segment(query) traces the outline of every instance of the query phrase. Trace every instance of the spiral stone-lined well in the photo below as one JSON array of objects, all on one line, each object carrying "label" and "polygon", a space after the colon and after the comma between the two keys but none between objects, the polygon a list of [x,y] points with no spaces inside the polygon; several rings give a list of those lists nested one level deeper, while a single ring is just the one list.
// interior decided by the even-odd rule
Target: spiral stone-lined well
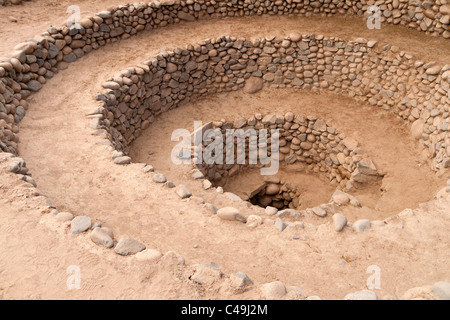
[{"label": "spiral stone-lined well", "polygon": [[[93,17],[81,20],[81,29],[62,27],[52,27],[41,37],[16,46],[11,59],[0,60],[0,75],[2,79],[0,87],[0,120],[4,120],[0,125],[1,130],[0,148],[4,151],[16,153],[18,139],[15,135],[19,129],[14,125],[22,119],[28,106],[25,100],[33,92],[40,90],[43,84],[67,63],[73,62],[90,52],[106,44],[130,37],[138,32],[177,23],[182,20],[191,21],[206,17],[212,18],[254,15],[272,15],[351,14],[362,15],[372,3],[363,1],[353,4],[337,1],[324,2],[316,1],[311,2],[295,1],[268,1],[264,2],[235,1],[231,3],[224,1],[166,1],[147,4],[130,4],[99,13]],[[382,14],[382,20],[389,23],[407,25],[422,31],[430,32],[448,37],[449,5],[444,1],[439,1],[434,4],[427,2],[414,4],[403,1],[378,1]],[[425,65],[430,76],[424,76],[425,85],[431,85],[436,79],[438,84],[442,78],[436,76],[446,71],[436,66]],[[433,155],[442,152],[435,141],[430,144],[427,140],[425,144]],[[389,98],[393,93],[375,88],[376,92]],[[442,87],[444,91],[435,89],[436,92],[447,93],[448,83]],[[377,104],[386,97],[380,96],[371,102]],[[403,59],[391,57],[394,65]],[[426,108],[436,108],[440,103],[434,103]],[[425,121],[429,120],[425,113]],[[441,98],[438,93],[436,99]],[[433,132],[424,132],[428,135]],[[430,125],[436,125],[430,121]]]},{"label": "spiral stone-lined well", "polygon": [[[309,35],[301,36],[296,35],[283,39],[262,39],[257,46],[254,40],[236,39],[230,37],[208,40],[201,44],[183,49],[179,53],[162,53],[156,60],[125,71],[122,75],[115,77],[107,84],[110,88],[97,97],[102,101],[100,108],[92,111],[92,128],[105,129],[115,147],[126,152],[129,144],[163,112],[192,101],[199,97],[243,88],[252,79],[262,79],[265,84],[274,87],[293,87],[297,89],[329,90],[349,95],[391,111],[412,125],[413,132],[433,160],[433,168],[442,171],[448,167],[448,67],[441,68],[432,63],[424,65],[396,48],[377,48],[376,44],[359,39],[355,42],[346,42],[338,39]],[[40,90],[43,83],[68,62],[72,62],[104,44],[126,38],[139,31],[176,22],[180,19],[192,20],[206,12],[212,16],[232,16],[236,15],[296,13],[303,14],[326,12],[330,14],[341,13],[363,13],[365,8],[349,7],[340,2],[310,2],[304,12],[300,8],[305,2],[268,1],[264,3],[269,9],[261,9],[259,2],[237,1],[230,3],[193,1],[179,4],[168,2],[140,6],[130,5],[99,14],[92,19],[82,20],[84,31],[70,31],[66,28],[51,28],[44,38],[21,46],[22,51],[13,53],[16,57],[0,64],[0,107],[1,147],[3,151],[15,152],[18,141],[18,124],[28,106],[26,100],[32,92]],[[444,36],[448,35],[445,22],[446,1],[431,5],[426,1],[423,6],[428,10],[426,17],[431,20],[431,10],[436,18],[431,21],[410,15],[409,26]],[[412,5],[401,1],[387,1],[382,10],[388,22],[397,23],[407,21],[406,14]],[[295,55],[302,56],[295,46],[296,42],[308,44],[308,49],[316,50],[303,55],[307,60],[298,59],[285,51],[294,48]],[[183,71],[192,60],[197,68],[187,73],[189,77],[187,81],[192,87],[183,88]],[[214,58],[227,60],[222,64],[224,72],[216,72]],[[211,50],[221,51],[223,42],[227,55],[210,56]],[[26,174],[25,165],[19,161],[17,173]],[[270,56],[271,62],[266,64],[257,61]],[[173,73],[167,71],[171,64],[177,66]],[[179,6],[185,9],[186,15],[177,11]],[[254,50],[251,57],[246,53],[245,49]],[[397,8],[392,19],[389,12]],[[405,16],[396,21],[399,12]],[[206,69],[198,68],[205,61]],[[162,77],[149,86],[155,78]],[[214,68],[211,75],[211,64]]]},{"label": "spiral stone-lined well", "polygon": [[[449,66],[443,68],[435,63],[422,63],[395,47],[378,48],[376,42],[360,38],[352,41],[313,35],[293,34],[284,38],[267,37],[263,39],[241,39],[225,36],[169,52],[162,52],[156,59],[128,69],[113,77],[104,85],[107,90],[96,97],[102,105],[91,112],[93,129],[104,129],[115,148],[126,153],[129,146],[155,119],[160,113],[193,101],[200,97],[218,93],[238,90],[254,79],[271,87],[322,90],[345,94],[393,112],[411,126],[412,131],[433,161],[432,169],[441,170],[449,166],[448,112]],[[16,124],[22,119],[28,106],[26,99],[34,92],[38,91],[54,73],[99,47],[129,37],[138,32],[182,21],[191,21],[204,17],[225,17],[265,14],[362,14],[368,5],[348,7],[346,3],[294,2],[276,2],[252,3],[236,1],[230,4],[223,1],[210,2],[196,1],[180,2],[168,1],[147,4],[127,5],[99,13],[95,16],[81,21],[81,29],[51,27],[41,38],[18,45],[12,59],[4,59],[0,64],[0,94],[1,147],[3,151],[16,153],[18,128]],[[448,7],[443,0],[432,7],[425,3],[423,10],[399,1],[380,6],[388,22],[399,23],[395,18],[389,19],[389,9],[399,9],[404,22],[409,19],[404,16],[408,10],[435,12],[435,17],[441,19]],[[445,35],[446,24],[431,23],[424,19],[426,27],[420,30]]]}]

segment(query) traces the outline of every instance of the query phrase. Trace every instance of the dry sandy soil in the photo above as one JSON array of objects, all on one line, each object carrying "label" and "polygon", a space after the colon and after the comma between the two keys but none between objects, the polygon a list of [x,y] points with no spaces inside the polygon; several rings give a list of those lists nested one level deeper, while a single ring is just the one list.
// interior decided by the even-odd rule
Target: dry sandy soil
[{"label": "dry sandy soil", "polygon": [[[408,129],[390,114],[345,97],[334,94],[275,89],[266,89],[254,95],[237,92],[204,99],[162,115],[132,146],[131,155],[135,163],[127,166],[113,166],[109,147],[97,144],[99,138],[92,135],[85,114],[97,105],[93,96],[101,90],[101,83],[115,72],[153,58],[162,49],[170,49],[224,34],[249,38],[269,34],[284,35],[294,32],[332,35],[347,39],[362,37],[397,46],[422,60],[449,63],[450,42],[403,28],[386,26],[376,32],[367,29],[360,18],[255,17],[185,23],[141,34],[91,53],[59,73],[31,98],[28,113],[20,125],[20,156],[26,160],[40,193],[48,196],[59,211],[69,211],[77,215],[87,215],[113,230],[117,238],[132,237],[161,252],[176,251],[184,257],[187,265],[215,261],[225,274],[243,271],[256,283],[244,293],[235,294],[225,279],[205,288],[190,282],[191,267],[176,269],[166,259],[156,263],[141,263],[133,257],[122,257],[91,242],[88,234],[73,236],[65,225],[56,222],[48,212],[48,203],[26,183],[6,171],[9,160],[0,154],[0,299],[81,299],[221,299],[260,299],[259,285],[276,280],[300,287],[308,293],[326,299],[342,299],[347,293],[366,289],[367,267],[378,265],[382,273],[381,289],[375,291],[381,298],[424,297],[421,293],[404,295],[409,289],[433,284],[438,281],[450,281],[449,257],[450,199],[431,200],[450,177],[448,172],[438,176],[433,173]],[[346,208],[343,212],[352,222],[362,218],[385,221],[360,234],[347,230],[339,234],[334,231],[330,218],[313,220],[302,229],[287,228],[282,234],[269,222],[255,229],[249,229],[246,225],[221,221],[211,214],[195,199],[180,201],[173,191],[155,184],[140,171],[144,163],[150,163],[176,184],[184,182],[194,194],[219,207],[235,205],[245,214],[255,213],[256,208],[248,208],[244,202],[237,204],[220,197],[212,190],[206,191],[190,175],[191,166],[175,166],[168,161],[172,145],[170,134],[176,128],[192,129],[194,120],[211,121],[274,112],[283,114],[288,111],[300,114],[314,114],[358,141],[378,166],[387,173],[382,186],[385,192],[376,189],[355,191],[355,195],[363,205],[362,209]],[[16,44],[46,30],[50,24],[62,24],[71,1],[32,1],[19,6],[0,8],[0,54],[7,56]],[[304,175],[305,207],[328,201],[333,190],[321,176],[309,177]],[[83,16],[123,3],[121,1],[80,1]],[[82,281],[81,290],[68,290],[66,268],[74,264],[81,268]]]}]

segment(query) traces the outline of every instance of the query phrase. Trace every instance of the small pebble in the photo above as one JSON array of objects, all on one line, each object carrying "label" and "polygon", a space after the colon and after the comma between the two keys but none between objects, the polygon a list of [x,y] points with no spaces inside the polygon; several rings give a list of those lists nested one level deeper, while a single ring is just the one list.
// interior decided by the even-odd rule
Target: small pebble
[{"label": "small pebble", "polygon": [[90,217],[86,216],[77,216],[72,220],[71,225],[71,231],[74,235],[75,234],[81,233],[90,229],[91,225],[91,221]]},{"label": "small pebble", "polygon": [[280,232],[284,231],[288,225],[280,218],[277,218],[275,221],[275,225]]},{"label": "small pebble", "polygon": [[147,165],[141,170],[145,173],[152,172],[154,172],[154,169],[152,165]]},{"label": "small pebble", "polygon": [[101,226],[103,225],[99,222],[94,222],[91,227],[91,229],[94,229],[98,227],[99,228],[103,227]]},{"label": "small pebble", "polygon": [[212,187],[212,183],[208,180],[207,179],[203,181],[202,184],[203,188],[206,190],[210,189]]},{"label": "small pebble", "polygon": [[339,232],[342,231],[347,224],[347,218],[341,214],[337,213],[338,214],[334,214],[332,220],[333,218],[333,223],[335,231]]},{"label": "small pebble", "polygon": [[353,229],[361,234],[365,229],[370,228],[371,224],[369,220],[365,219],[360,219],[362,220],[359,220],[354,223],[353,224]]},{"label": "small pebble", "polygon": [[169,181],[166,183],[166,186],[169,188],[175,188],[176,186],[173,182]]}]

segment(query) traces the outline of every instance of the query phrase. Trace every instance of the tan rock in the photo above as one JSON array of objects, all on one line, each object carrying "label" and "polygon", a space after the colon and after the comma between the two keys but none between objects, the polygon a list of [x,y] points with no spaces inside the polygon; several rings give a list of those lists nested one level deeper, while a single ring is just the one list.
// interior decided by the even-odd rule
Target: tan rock
[{"label": "tan rock", "polygon": [[342,142],[346,148],[350,150],[351,151],[355,150],[358,146],[358,142],[355,139],[351,138],[345,138]]},{"label": "tan rock", "polygon": [[247,80],[245,85],[244,90],[246,93],[253,94],[262,90],[263,86],[263,79],[259,77],[252,77]]},{"label": "tan rock", "polygon": [[263,218],[257,215],[249,215],[247,219],[247,223],[246,223],[249,228],[255,228],[263,223]]},{"label": "tan rock", "polygon": [[136,258],[138,261],[145,262],[157,262],[162,256],[161,252],[157,250],[153,249],[147,249],[145,250],[140,252],[136,254]]},{"label": "tan rock", "polygon": [[280,281],[274,281],[276,282],[267,283],[262,285],[260,291],[261,289],[261,295],[263,299],[272,300],[281,299],[287,292],[285,285]]},{"label": "tan rock", "polygon": [[241,214],[239,210],[233,207],[225,207],[220,209],[217,211],[217,215],[220,219],[224,220],[233,221],[247,222],[247,218]]},{"label": "tan rock", "polygon": [[280,186],[277,184],[268,184],[266,188],[265,193],[267,195],[277,195],[280,191]]},{"label": "tan rock", "polygon": [[222,277],[222,272],[221,272],[219,267],[216,263],[212,262],[210,263],[204,264],[200,264],[195,266],[195,272],[191,277],[190,279],[198,284],[203,285],[211,285]]}]

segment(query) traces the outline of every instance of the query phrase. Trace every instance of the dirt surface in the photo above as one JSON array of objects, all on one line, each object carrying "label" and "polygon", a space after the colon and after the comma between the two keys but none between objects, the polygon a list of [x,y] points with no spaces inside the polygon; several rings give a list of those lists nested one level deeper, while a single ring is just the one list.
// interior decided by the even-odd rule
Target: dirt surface
[{"label": "dirt surface", "polygon": [[[162,49],[170,49],[225,34],[248,38],[266,35],[286,35],[293,32],[332,35],[347,39],[363,37],[395,45],[425,61],[449,62],[450,42],[404,28],[387,26],[376,32],[367,29],[360,18],[326,17],[255,17],[185,23],[148,32],[92,52],[50,79],[41,91],[32,96],[28,113],[20,125],[20,156],[26,160],[41,193],[49,197],[59,210],[88,216],[114,230],[116,238],[132,237],[163,253],[173,250],[184,256],[188,265],[215,261],[224,273],[245,272],[256,284],[246,292],[237,296],[230,292],[224,280],[204,290],[188,280],[189,267],[176,272],[163,262],[152,264],[139,263],[135,258],[121,257],[92,243],[87,234],[75,236],[63,225],[57,224],[45,210],[47,204],[14,175],[4,172],[9,160],[0,158],[0,244],[0,298],[77,298],[98,299],[102,298],[209,299],[225,298],[256,299],[261,296],[257,285],[277,280],[300,287],[308,293],[325,299],[342,298],[349,292],[365,289],[367,276],[366,269],[371,265],[380,266],[382,273],[382,289],[376,292],[383,298],[401,297],[407,289],[450,279],[448,250],[449,246],[450,208],[448,201],[442,199],[423,205],[418,204],[431,200],[449,177],[434,175],[426,162],[422,162],[419,149],[402,123],[387,113],[348,98],[332,94],[269,89],[252,96],[237,92],[201,100],[162,115],[133,145],[132,155],[135,162],[150,163],[176,183],[185,182],[194,194],[219,207],[234,205],[246,214],[258,213],[244,203],[237,204],[220,197],[213,191],[204,191],[199,181],[192,181],[188,166],[175,167],[166,160],[171,149],[170,134],[174,128],[192,128],[194,120],[208,121],[233,118],[259,112],[314,114],[358,141],[378,166],[387,173],[383,182],[386,192],[355,192],[364,207],[358,211],[348,208],[345,214],[352,222],[360,218],[381,220],[393,215],[384,226],[376,226],[360,235],[349,229],[338,235],[328,219],[322,226],[314,221],[303,229],[289,228],[281,234],[269,221],[254,230],[243,224],[221,221],[207,211],[196,199],[180,201],[173,191],[155,184],[140,171],[144,164],[136,163],[125,167],[113,165],[109,148],[97,143],[100,138],[92,136],[85,114],[97,105],[92,96],[101,90],[101,83],[115,72],[153,58]],[[0,54],[8,55],[16,44],[44,31],[51,24],[62,24],[69,1],[33,1],[20,6],[0,8]],[[84,16],[117,5],[120,1],[78,1]],[[71,265],[81,266],[82,285],[80,290],[68,290],[66,269]],[[320,197],[329,198],[331,190],[327,189]],[[398,215],[405,208],[414,208]],[[9,21],[12,15],[18,23]],[[310,204],[318,199],[310,197]]]}]

